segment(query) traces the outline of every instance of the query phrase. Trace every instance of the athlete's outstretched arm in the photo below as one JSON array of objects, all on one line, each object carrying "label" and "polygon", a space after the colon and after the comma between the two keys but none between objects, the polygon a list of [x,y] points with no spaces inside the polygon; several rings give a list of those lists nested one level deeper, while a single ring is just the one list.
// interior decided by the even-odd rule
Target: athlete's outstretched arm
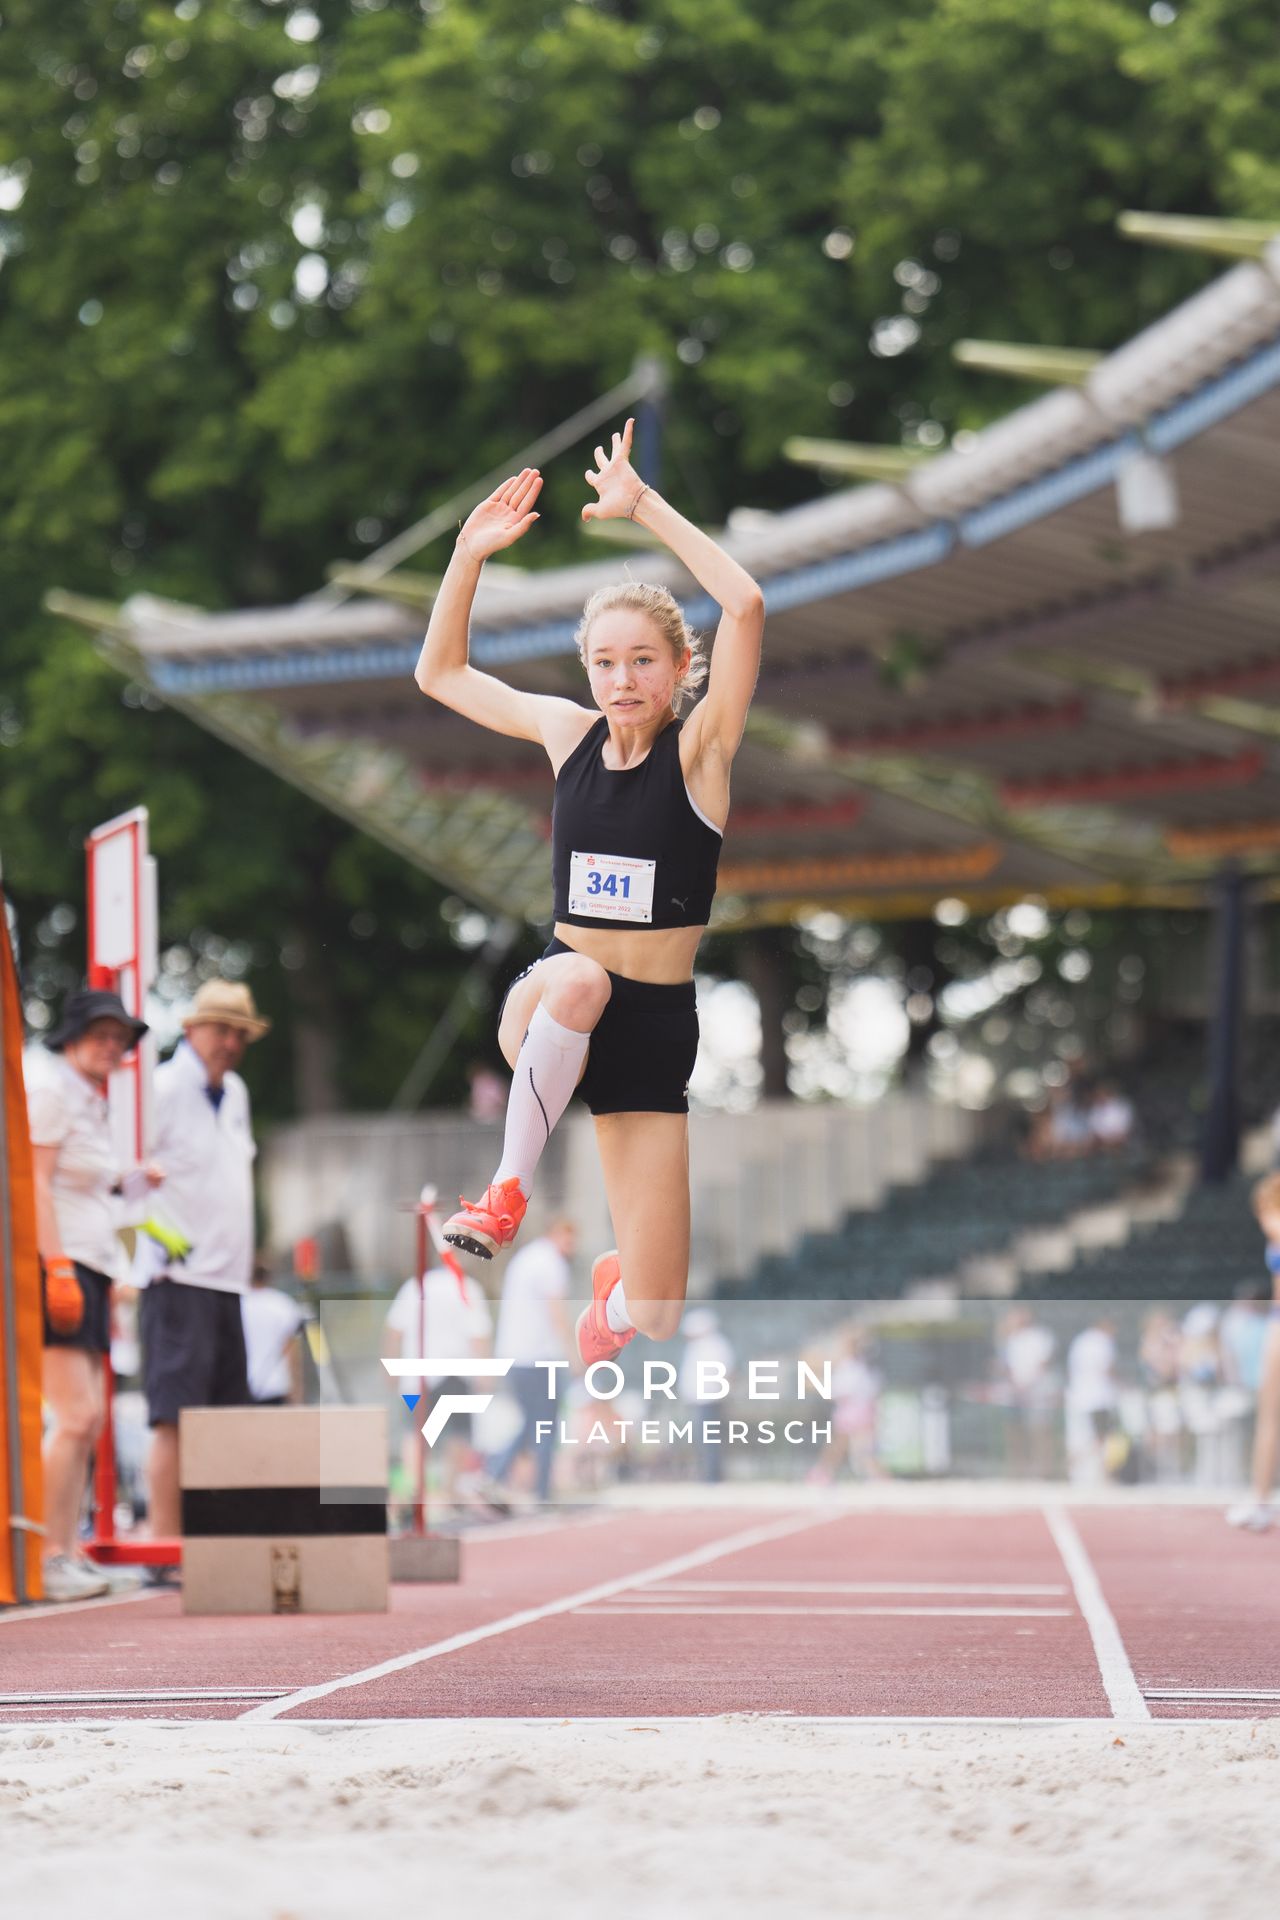
[{"label": "athlete's outstretched arm", "polygon": [[584,476],[599,496],[583,508],[583,518],[632,518],[660,539],[723,610],[712,651],[706,696],[692,714],[689,725],[700,729],[704,747],[712,747],[728,762],[740,743],[759,668],[764,620],[764,599],[758,584],[733,558],[639,478],[629,461],[634,425],[630,418],[621,434],[615,432],[608,456],[602,447],[595,448],[597,467]]},{"label": "athlete's outstretched arm", "polygon": [[414,679],[423,692],[479,724],[505,735],[542,742],[556,760],[561,732],[581,723],[582,710],[568,701],[521,691],[469,664],[469,621],[484,559],[518,541],[540,517],[532,510],[543,483],[538,470],[526,469],[504,483],[474,509],[461,530],[435,600]]}]

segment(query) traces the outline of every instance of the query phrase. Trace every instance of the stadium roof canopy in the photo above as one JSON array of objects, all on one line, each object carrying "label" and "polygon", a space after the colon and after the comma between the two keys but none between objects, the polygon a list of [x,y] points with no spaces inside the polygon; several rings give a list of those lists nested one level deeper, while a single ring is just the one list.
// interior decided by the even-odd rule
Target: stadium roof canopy
[{"label": "stadium roof canopy", "polygon": [[[1054,903],[1200,902],[1210,875],[1229,857],[1280,894],[1280,299],[1280,240],[1275,240],[1086,372],[892,483],[855,486],[778,515],[732,515],[726,541],[765,586],[766,663],[735,780],[717,924],[777,921],[823,905],[877,917],[921,913],[948,895],[980,908],[1032,894]],[[539,919],[549,915],[549,771],[536,748],[482,732],[424,700],[412,681],[430,585],[419,575],[387,575],[371,598],[324,594],[287,608],[214,615],[140,596],[117,611],[57,594],[51,603],[94,626],[115,658],[160,695],[394,847],[478,906]],[[473,621],[473,659],[530,689],[585,694],[571,636],[586,595],[623,573],[622,556],[550,571],[486,568]],[[666,554],[629,555],[632,571],[670,584],[696,624],[713,623],[716,611]]]}]

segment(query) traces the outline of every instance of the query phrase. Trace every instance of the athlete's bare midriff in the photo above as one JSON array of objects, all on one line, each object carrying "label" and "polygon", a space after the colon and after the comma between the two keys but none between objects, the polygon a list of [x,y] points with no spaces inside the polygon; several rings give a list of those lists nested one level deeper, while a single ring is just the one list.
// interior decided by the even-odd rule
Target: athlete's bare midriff
[{"label": "athlete's bare midriff", "polygon": [[610,972],[648,984],[679,985],[692,977],[693,963],[705,926],[658,929],[602,929],[557,922],[554,927],[555,937],[580,954],[590,958]]}]

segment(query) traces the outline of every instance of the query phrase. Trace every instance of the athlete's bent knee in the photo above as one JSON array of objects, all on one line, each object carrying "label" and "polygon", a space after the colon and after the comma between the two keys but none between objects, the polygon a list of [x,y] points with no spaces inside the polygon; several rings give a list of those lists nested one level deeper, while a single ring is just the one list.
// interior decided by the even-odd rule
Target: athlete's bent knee
[{"label": "athlete's bent knee", "polygon": [[584,956],[560,964],[552,970],[542,1000],[548,1014],[561,1024],[582,1031],[588,1031],[595,1025],[610,997],[611,986],[606,969]]},{"label": "athlete's bent knee", "polygon": [[679,1332],[684,1313],[684,1303],[680,1301],[660,1301],[634,1300],[628,1297],[627,1310],[634,1325],[642,1335],[659,1343],[673,1339]]}]

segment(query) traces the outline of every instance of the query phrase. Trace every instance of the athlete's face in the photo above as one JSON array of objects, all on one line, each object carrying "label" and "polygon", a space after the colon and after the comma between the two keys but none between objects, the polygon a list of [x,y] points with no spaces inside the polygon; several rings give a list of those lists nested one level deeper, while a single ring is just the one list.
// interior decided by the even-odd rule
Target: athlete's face
[{"label": "athlete's face", "polygon": [[592,624],[586,646],[587,667],[592,694],[599,709],[623,727],[639,727],[661,719],[670,713],[680,668],[688,665],[688,654],[677,660],[668,641],[644,615],[628,609],[612,609],[598,615]]}]

